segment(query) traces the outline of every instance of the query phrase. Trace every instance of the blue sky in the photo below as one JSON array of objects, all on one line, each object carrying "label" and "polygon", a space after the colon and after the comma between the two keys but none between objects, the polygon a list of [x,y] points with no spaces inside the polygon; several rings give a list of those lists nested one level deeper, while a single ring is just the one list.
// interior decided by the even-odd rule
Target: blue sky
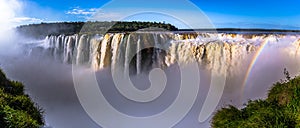
[{"label": "blue sky", "polygon": [[[136,3],[136,7],[152,9],[155,11],[158,9],[163,10],[176,10],[178,14],[182,15],[183,18],[193,14],[192,18],[190,20],[198,16],[195,12],[196,11],[191,9],[190,5],[181,4],[182,0],[174,0],[170,1],[162,0],[152,0],[152,4],[144,4],[137,0],[117,0],[119,4],[114,3],[112,6],[102,9],[101,7],[106,4],[110,0],[76,0],[65,2],[67,1],[55,0],[13,0],[21,3],[22,9],[15,16],[19,23],[17,24],[22,24],[42,22],[69,21],[86,21],[91,16],[97,12],[102,15],[102,20],[110,20],[118,16],[123,15],[130,10],[134,10]],[[231,27],[236,28],[266,28],[289,29],[300,29],[300,0],[250,0],[246,1],[240,0],[232,0],[228,1],[222,0],[191,0],[192,3],[202,10],[204,14],[208,16],[209,19],[215,27],[222,28],[227,28]],[[145,16],[146,20],[157,20],[160,18],[149,18],[149,16]],[[139,18],[143,18],[143,16],[139,16]],[[140,19],[132,19],[136,21]],[[185,26],[178,26],[182,28]],[[113,10],[115,12],[109,12]]]}]

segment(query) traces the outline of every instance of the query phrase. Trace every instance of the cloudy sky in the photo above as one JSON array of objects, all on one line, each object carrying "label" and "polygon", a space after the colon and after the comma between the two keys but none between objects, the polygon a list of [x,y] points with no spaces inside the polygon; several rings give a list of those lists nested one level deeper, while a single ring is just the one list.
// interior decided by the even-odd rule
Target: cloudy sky
[{"label": "cloudy sky", "polygon": [[[200,9],[201,13],[205,14],[214,26],[220,28],[226,28],[230,27],[237,28],[266,28],[289,29],[300,29],[300,7],[299,9],[300,1],[298,0],[250,0],[252,1],[232,0],[228,1],[222,0],[191,0],[189,4],[183,4],[188,1],[182,0],[152,0],[151,3],[146,3],[136,0],[116,0],[112,1],[108,0],[75,0],[71,1],[53,0],[0,0],[0,18],[1,27],[7,26],[8,23],[12,26],[35,23],[46,22],[75,21],[86,21],[92,16],[98,15],[98,20],[114,20],[122,18],[129,13],[147,8],[148,10],[159,11],[171,10],[178,15],[176,16],[184,19],[184,20],[188,19],[191,21],[195,21],[196,18],[201,19],[197,10],[192,5]],[[168,18],[164,18],[148,15],[142,15],[128,20],[133,20],[168,21]],[[202,24],[197,21],[190,24]],[[184,28],[186,26],[179,26],[180,28]],[[174,23],[176,25],[175,20]]]}]

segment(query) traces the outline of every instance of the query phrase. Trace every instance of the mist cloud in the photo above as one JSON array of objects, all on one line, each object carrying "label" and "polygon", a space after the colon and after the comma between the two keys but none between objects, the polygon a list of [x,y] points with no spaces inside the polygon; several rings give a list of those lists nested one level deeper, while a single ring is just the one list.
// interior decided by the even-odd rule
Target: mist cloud
[{"label": "mist cloud", "polygon": [[2,32],[12,27],[13,27],[14,23],[12,22],[15,17],[17,17],[17,15],[22,9],[22,3],[20,1],[16,0],[0,0],[0,32]]}]

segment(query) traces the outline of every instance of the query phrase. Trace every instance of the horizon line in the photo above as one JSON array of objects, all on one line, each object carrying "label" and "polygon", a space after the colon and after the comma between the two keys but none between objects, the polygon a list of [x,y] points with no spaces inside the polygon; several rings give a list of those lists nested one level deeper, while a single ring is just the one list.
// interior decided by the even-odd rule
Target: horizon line
[{"label": "horizon line", "polygon": [[[258,31],[263,32],[300,32],[300,27],[294,27],[299,29],[280,28],[270,28],[248,27],[217,27],[215,28],[178,28],[178,31],[211,31],[215,30],[220,31],[237,31],[254,32]],[[84,23],[89,22],[150,22],[155,23],[170,24],[176,27],[177,29],[177,26],[173,25],[174,24],[164,22],[148,21],[59,21],[55,22],[44,22],[28,24],[19,25],[14,27],[15,28],[17,28],[23,26],[36,25],[43,24],[47,24],[64,23],[73,23],[80,22]]]}]

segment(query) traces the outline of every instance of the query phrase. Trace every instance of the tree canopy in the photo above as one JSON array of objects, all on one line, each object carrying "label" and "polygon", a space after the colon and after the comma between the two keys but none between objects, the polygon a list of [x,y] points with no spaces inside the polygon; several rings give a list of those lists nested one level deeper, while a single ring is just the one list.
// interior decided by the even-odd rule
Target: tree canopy
[{"label": "tree canopy", "polygon": [[58,35],[63,34],[68,35],[81,33],[88,34],[100,34],[109,33],[126,32],[130,32],[139,30],[147,28],[158,28],[163,29],[169,31],[175,31],[179,29],[170,24],[161,23],[153,22],[139,22],[135,21],[129,22],[114,21],[110,22],[102,22],[96,21],[92,22],[90,21],[88,22],[69,22],[47,23],[35,24],[25,25],[17,27],[17,31],[22,34],[26,36],[41,38],[42,38],[48,35]]}]

